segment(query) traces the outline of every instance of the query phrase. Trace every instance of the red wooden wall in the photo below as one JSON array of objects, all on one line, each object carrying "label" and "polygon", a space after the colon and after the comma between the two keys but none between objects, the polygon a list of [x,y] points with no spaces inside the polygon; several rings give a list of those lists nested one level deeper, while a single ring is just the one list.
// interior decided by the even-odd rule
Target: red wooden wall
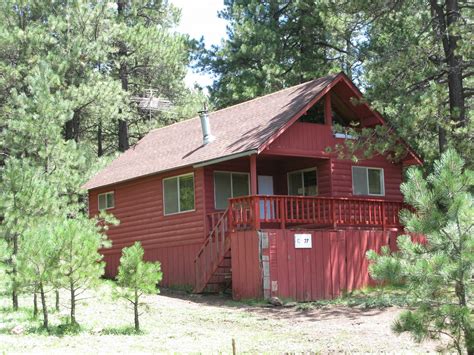
[{"label": "red wooden wall", "polygon": [[336,143],[336,139],[334,138],[331,125],[317,124],[297,121],[290,126],[286,131],[271,144],[265,152],[273,154],[309,156],[318,157],[330,157],[330,154],[326,152],[326,148],[329,146],[333,147]]},{"label": "red wooden wall", "polygon": [[370,280],[368,272],[368,262],[365,256],[366,252],[371,249],[379,251],[382,245],[388,245],[390,232],[362,230],[320,231],[304,232],[312,234],[312,249],[294,249],[294,234],[299,232],[284,230],[275,230],[269,232],[270,247],[271,281],[278,286],[272,290],[272,295],[302,301],[334,298],[340,296],[343,292],[361,288],[370,284]]},{"label": "red wooden wall", "polygon": [[232,273],[232,288],[233,298],[237,300],[246,299],[257,299],[263,297],[262,278],[262,273],[260,259],[259,239],[256,231],[240,231],[231,234],[231,253],[232,257],[231,261]]},{"label": "red wooden wall", "polygon": [[131,245],[136,241],[140,241],[144,247],[146,260],[161,261],[164,274],[163,285],[193,285],[195,280],[194,271],[194,259],[204,239],[205,212],[204,203],[204,176],[202,168],[194,170],[195,196],[195,211],[165,216],[163,212],[163,191],[162,182],[163,178],[192,172],[191,168],[142,178],[108,187],[93,190],[89,192],[90,215],[96,215],[98,211],[97,195],[102,192],[115,191],[115,208],[107,210],[120,220],[120,226],[111,227],[107,234],[112,243],[112,248],[103,250],[104,258],[107,264],[106,269],[106,277],[112,277],[116,275],[122,248]]},{"label": "red wooden wall", "polygon": [[403,181],[402,173],[403,169],[402,164],[396,164],[392,163],[382,156],[375,156],[368,160],[365,160],[355,163],[349,160],[332,159],[332,196],[346,196],[365,197],[352,194],[352,166],[361,166],[379,168],[384,168],[384,174],[385,196],[371,196],[369,197],[401,201],[403,197],[400,190],[400,186]]},{"label": "red wooden wall", "polygon": [[[240,232],[232,234],[232,265],[234,298],[257,298],[263,294],[301,301],[308,301],[322,299],[331,299],[339,296],[345,291],[349,291],[373,284],[368,272],[368,262],[365,255],[367,251],[373,249],[380,252],[381,246],[392,244],[398,233],[394,231],[368,230],[308,231],[272,230],[266,230],[268,237],[268,249],[263,243],[261,259],[269,261],[270,277],[268,285],[264,286],[262,274],[262,267],[255,263],[260,259],[258,254],[259,238],[257,232]],[[294,244],[294,233],[307,233],[312,235],[312,249],[295,249]],[[254,259],[241,257],[250,251]],[[269,287],[266,293],[263,287]],[[234,263],[234,254],[237,259]]]}]

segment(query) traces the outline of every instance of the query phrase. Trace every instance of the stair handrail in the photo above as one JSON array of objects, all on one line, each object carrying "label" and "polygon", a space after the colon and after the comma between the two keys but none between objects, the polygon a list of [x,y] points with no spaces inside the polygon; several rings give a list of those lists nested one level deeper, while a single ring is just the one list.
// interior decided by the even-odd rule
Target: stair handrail
[{"label": "stair handrail", "polygon": [[199,257],[205,249],[206,245],[210,242],[211,238],[211,237],[220,226],[222,222],[227,216],[229,212],[229,208],[227,208],[222,215],[218,220],[215,225],[212,229],[207,236],[207,237],[202,246],[198,252],[195,258],[194,262],[196,262],[197,261]]}]

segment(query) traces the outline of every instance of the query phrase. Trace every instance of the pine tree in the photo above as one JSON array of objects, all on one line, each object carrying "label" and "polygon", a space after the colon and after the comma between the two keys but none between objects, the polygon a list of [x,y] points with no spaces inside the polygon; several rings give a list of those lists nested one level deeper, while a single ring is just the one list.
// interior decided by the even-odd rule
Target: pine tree
[{"label": "pine tree", "polygon": [[472,138],[474,130],[472,115],[473,57],[474,53],[472,44],[473,38],[472,25],[474,9],[465,0],[432,0],[428,1],[398,1],[394,2],[376,1],[356,1],[349,4],[335,4],[335,11],[346,14],[350,21],[363,27],[364,33],[358,46],[364,59],[364,72],[360,80],[366,89],[366,97],[372,105],[389,119],[400,135],[420,152],[430,166],[446,148],[453,147],[464,157],[468,166],[472,166]]},{"label": "pine tree", "polygon": [[50,283],[55,275],[58,267],[59,258],[62,252],[61,248],[62,244],[55,231],[56,226],[54,225],[55,221],[47,220],[41,218],[36,221],[35,225],[28,229],[24,232],[21,245],[22,251],[18,256],[18,268],[23,278],[29,280],[37,286],[40,296],[42,308],[43,320],[43,327],[49,331],[49,315],[46,297]]},{"label": "pine tree", "polygon": [[[107,2],[79,0],[70,2],[34,2],[18,3],[10,0],[0,3],[0,158],[0,237],[7,243],[5,261],[12,288],[12,301],[14,308],[18,308],[17,258],[21,252],[22,236],[35,218],[42,217],[58,221],[69,219],[83,220],[86,207],[86,199],[80,187],[108,158],[97,160],[95,156],[112,155],[117,151],[117,120],[127,120],[132,123],[132,144],[152,126],[158,126],[170,121],[181,119],[178,114],[189,114],[190,108],[197,105],[183,88],[182,81],[188,56],[185,37],[174,35],[170,29],[177,21],[176,10],[164,3],[127,2],[124,18],[117,20],[117,7]],[[144,87],[150,85],[176,104],[170,112],[160,113],[151,121],[142,119],[131,96],[140,94]],[[128,64],[130,90],[124,90],[118,77],[117,44],[121,40],[126,41],[130,51],[124,60]],[[48,194],[41,194],[33,181],[41,182]]]},{"label": "pine tree", "polygon": [[99,254],[99,249],[110,246],[110,244],[102,232],[103,228],[117,222],[111,216],[103,215],[100,221],[96,219],[90,219],[86,216],[77,217],[73,219],[69,218],[65,218],[55,221],[56,226],[54,231],[60,241],[62,251],[58,261],[57,279],[55,282],[69,291],[70,299],[70,321],[71,325],[77,325],[76,314],[76,309],[77,303],[81,300],[77,297],[86,290],[94,288],[103,274],[105,265],[102,261],[102,255]]},{"label": "pine tree", "polygon": [[474,172],[466,168],[463,159],[453,150],[447,150],[435,164],[433,173],[424,178],[420,169],[411,168],[408,172],[408,181],[401,186],[405,201],[413,207],[414,211],[405,210],[402,218],[408,232],[426,235],[426,244],[414,243],[409,235],[398,238],[398,244],[400,251],[391,255],[385,253],[378,255],[372,251],[367,254],[373,263],[370,268],[371,274],[376,280],[402,280],[406,283],[410,310],[403,312],[392,328],[397,332],[408,331],[419,341],[429,338],[438,338],[443,335],[449,336],[453,347],[461,354],[464,348],[470,354],[474,354],[474,302],[473,298],[474,286],[474,201],[472,193],[474,185]]},{"label": "pine tree", "polygon": [[357,30],[348,31],[343,21],[335,21],[336,15],[329,13],[330,8],[326,2],[317,2],[306,0],[295,1],[269,0],[265,1],[249,0],[225,1],[225,9],[220,13],[221,17],[229,21],[228,38],[220,45],[205,51],[201,42],[198,67],[217,76],[210,90],[211,100],[218,108],[240,102],[318,77],[326,75],[333,71],[337,72],[344,69],[350,72],[355,71],[354,65],[358,62],[356,48],[351,44],[351,36],[357,36]]},{"label": "pine tree", "polygon": [[140,331],[139,314],[139,307],[144,304],[141,301],[142,295],[147,293],[151,294],[159,292],[157,285],[162,278],[161,266],[159,262],[147,262],[143,261],[144,251],[139,241],[132,246],[123,249],[117,276],[118,284],[120,288],[117,295],[127,300],[132,304],[134,311],[134,324],[136,333]]},{"label": "pine tree", "polygon": [[462,154],[468,165],[472,166],[474,125],[472,121],[473,75],[473,39],[472,22],[474,9],[465,0],[406,1],[279,1],[232,0],[227,2],[221,17],[229,21],[228,37],[218,46],[205,51],[203,42],[197,51],[198,63],[197,67],[217,76],[210,90],[212,103],[219,108],[269,93],[331,72],[343,70],[362,88],[369,103],[389,120],[393,129],[366,130],[362,133],[359,126],[349,133],[359,140],[346,143],[352,146],[345,147],[346,154],[358,158],[365,158],[356,152],[366,152],[366,157],[376,153],[391,154],[398,160],[405,152],[393,135],[394,131],[412,145],[429,165],[448,147],[454,147]]}]

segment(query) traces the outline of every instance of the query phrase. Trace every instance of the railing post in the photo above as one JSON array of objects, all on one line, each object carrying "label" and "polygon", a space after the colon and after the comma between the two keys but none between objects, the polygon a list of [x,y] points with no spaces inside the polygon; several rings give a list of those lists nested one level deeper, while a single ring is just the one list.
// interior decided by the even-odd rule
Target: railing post
[{"label": "railing post", "polygon": [[280,219],[281,219],[280,223],[281,229],[285,229],[286,225],[286,198],[284,197],[280,198],[278,198],[278,199],[280,203]]},{"label": "railing post", "polygon": [[335,230],[337,226],[336,217],[336,212],[335,199],[331,199],[332,218],[333,227]]},{"label": "railing post", "polygon": [[233,232],[234,230],[233,222],[234,224],[233,215],[233,204],[231,200],[229,205],[228,212],[228,228],[229,232]]},{"label": "railing post", "polygon": [[258,230],[260,229],[260,225],[259,204],[259,198],[258,196],[254,196],[252,197],[254,208],[254,226],[256,230]]},{"label": "railing post", "polygon": [[382,227],[384,231],[386,228],[386,224],[385,207],[385,202],[381,202],[381,207]]}]

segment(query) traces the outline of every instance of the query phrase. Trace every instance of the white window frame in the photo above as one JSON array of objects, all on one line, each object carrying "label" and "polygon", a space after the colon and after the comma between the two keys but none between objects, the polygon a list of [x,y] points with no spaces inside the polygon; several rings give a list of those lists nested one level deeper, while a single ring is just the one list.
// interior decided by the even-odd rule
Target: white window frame
[{"label": "white window frame", "polygon": [[337,132],[333,134],[335,138],[346,139],[350,139],[354,140],[356,138],[352,136],[352,135],[344,133]]},{"label": "white window frame", "polygon": [[[112,209],[115,208],[115,191],[109,191],[102,193],[98,194],[98,202],[97,200],[98,205],[98,209],[99,211]],[[110,193],[113,197],[113,205],[111,206],[107,206],[107,195],[110,195]],[[105,208],[100,209],[100,196],[105,196]]]},{"label": "white window frame", "polygon": [[[385,196],[385,192],[384,173],[384,169],[382,168],[371,167],[365,166],[352,166],[351,172],[352,174],[352,194],[355,196]],[[366,182],[367,186],[367,195],[363,195],[357,194],[354,193],[355,189],[354,186],[354,168],[365,168],[367,171],[366,177],[367,176]],[[380,180],[381,178],[381,194],[374,194],[370,193],[369,186],[369,181],[368,170],[377,170],[381,171]]]},{"label": "white window frame", "polygon": [[245,172],[233,171],[226,171],[217,170],[213,171],[213,176],[214,196],[214,209],[217,210],[224,210],[220,208],[217,208],[216,188],[215,179],[215,173],[226,173],[230,174],[230,178],[231,197],[229,198],[234,198],[233,187],[233,180],[232,175],[234,174],[247,175],[248,185],[248,194],[246,195],[250,195],[250,173]]},{"label": "white window frame", "polygon": [[[162,190],[163,194],[162,198],[163,204],[163,216],[167,216],[185,213],[194,212],[196,211],[196,204],[195,183],[195,179],[194,172],[190,172],[192,173],[187,173],[173,176],[165,178],[162,179]],[[194,205],[193,209],[184,211],[181,211],[180,200],[180,184],[179,179],[180,177],[184,177],[187,176],[193,176],[193,189],[194,201]],[[165,202],[165,181],[169,180],[173,180],[171,179],[177,179],[177,184],[178,212],[166,213]]]},{"label": "white window frame", "polygon": [[[305,190],[304,181],[304,172],[313,171],[315,171],[316,175],[316,180],[317,184],[316,195],[310,195],[313,196],[318,196],[319,194],[319,180],[318,171],[317,167],[311,167],[313,168],[309,168],[291,171],[287,172],[287,192],[289,196],[301,196],[301,195],[290,195],[290,184],[289,175],[295,173],[301,173],[301,176],[303,191]],[[307,195],[303,195],[302,196],[306,196]]]}]

